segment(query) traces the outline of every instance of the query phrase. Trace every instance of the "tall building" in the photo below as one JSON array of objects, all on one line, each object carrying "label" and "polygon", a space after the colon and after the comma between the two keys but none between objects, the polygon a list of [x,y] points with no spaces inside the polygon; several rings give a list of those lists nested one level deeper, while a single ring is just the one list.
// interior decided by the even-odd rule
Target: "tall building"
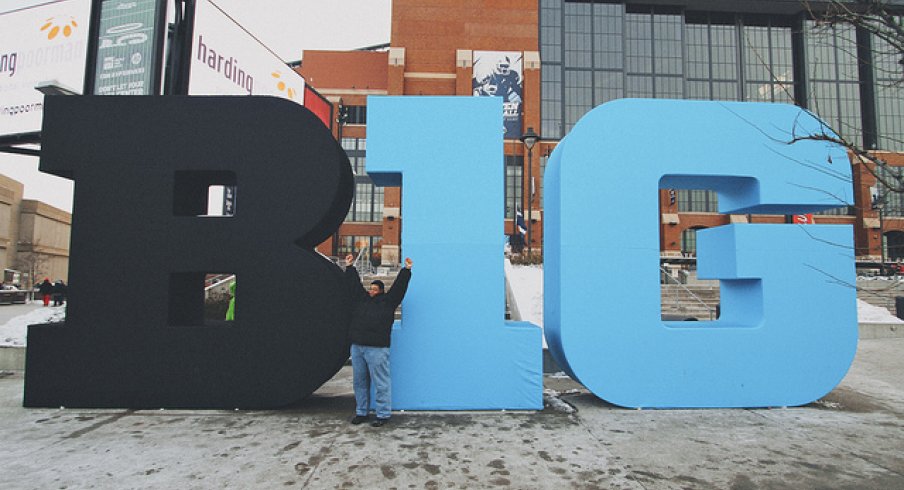
[{"label": "tall building", "polygon": [[0,174],[0,264],[5,270],[1,281],[5,284],[19,284],[25,288],[38,280],[47,277],[54,281],[58,279],[68,280],[68,269],[71,217],[69,213],[35,200],[23,199],[24,186],[19,182]]},{"label": "tall building", "polygon": [[[382,261],[397,264],[400,230],[399,189],[375,189],[366,179],[366,95],[501,95],[506,103],[505,178],[506,233],[512,234],[517,210],[524,209],[532,251],[542,250],[543,173],[549,153],[587,111],[613,99],[635,97],[794,103],[813,111],[849,141],[881,154],[894,166],[904,166],[904,99],[902,55],[876,36],[851,27],[822,25],[813,15],[823,5],[792,0],[742,1],[699,0],[595,1],[547,0],[477,1],[473,2],[394,0],[391,42],[384,52],[306,52],[301,70],[309,82],[338,106],[340,99],[349,112],[340,136],[358,175],[356,201],[330,252],[341,253],[365,244],[381,251]],[[860,259],[904,259],[904,200],[901,193],[882,191],[868,164],[853,159],[854,205],[819,213],[810,221],[854,225],[856,253]],[[705,189],[662,189],[659,195],[661,211],[661,249],[664,256],[695,255],[697,230],[733,222],[790,222],[791,216],[718,215],[716,193]],[[623,205],[600,196],[598,213],[631,213]],[[530,128],[540,135],[540,141],[528,153],[520,137]],[[888,2],[904,11],[904,0]]]}]

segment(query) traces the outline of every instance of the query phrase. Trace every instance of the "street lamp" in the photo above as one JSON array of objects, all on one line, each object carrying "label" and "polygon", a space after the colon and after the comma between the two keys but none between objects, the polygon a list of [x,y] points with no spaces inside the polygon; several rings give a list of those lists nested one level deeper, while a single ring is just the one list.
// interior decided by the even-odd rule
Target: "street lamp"
[{"label": "street lamp", "polygon": [[880,271],[885,268],[886,255],[885,250],[885,243],[883,217],[883,209],[886,203],[881,188],[881,183],[877,183],[875,187],[871,189],[871,208],[878,212],[879,221],[880,243],[881,264]]},{"label": "street lamp", "polygon": [[526,198],[527,205],[523,207],[527,213],[526,220],[528,249],[528,256],[530,257],[532,253],[531,232],[531,217],[533,198],[532,162],[532,149],[536,143],[541,137],[534,132],[533,127],[528,127],[527,131],[522,135],[520,139],[528,150],[528,192],[524,193]]},{"label": "street lamp", "polygon": [[[348,108],[344,104],[342,99],[340,98],[338,103],[336,120],[337,124],[337,138],[338,142],[343,149],[343,152],[347,152],[343,145],[343,128],[348,119]],[[333,255],[338,255],[340,234],[338,227],[333,236]]]}]

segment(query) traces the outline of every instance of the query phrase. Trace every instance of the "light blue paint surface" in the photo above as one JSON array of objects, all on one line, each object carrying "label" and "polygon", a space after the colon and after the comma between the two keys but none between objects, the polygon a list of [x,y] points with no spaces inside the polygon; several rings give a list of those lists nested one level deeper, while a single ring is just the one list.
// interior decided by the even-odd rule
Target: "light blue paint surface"
[{"label": "light blue paint surface", "polygon": [[658,189],[663,188],[716,189],[721,213],[803,213],[851,203],[851,167],[843,148],[823,142],[803,141],[789,145],[791,137],[814,133],[821,124],[811,115],[794,106],[779,104],[624,99],[602,105],[584,116],[551,155],[545,177],[545,330],[551,354],[562,367],[596,395],[615,404],[632,407],[741,407],[802,405],[822,397],[841,381],[853,359],[857,343],[854,258],[851,227],[811,225],[731,225],[698,232],[699,277],[721,280],[722,318],[713,322],[661,322],[660,315]]},{"label": "light blue paint surface", "polygon": [[408,97],[368,97],[368,173],[378,185],[402,185],[402,255],[413,259],[412,281],[402,307],[402,321],[394,326],[391,349],[393,410],[542,409],[542,333],[538,326],[524,322],[504,321],[503,218],[503,131],[501,98],[492,97]]}]

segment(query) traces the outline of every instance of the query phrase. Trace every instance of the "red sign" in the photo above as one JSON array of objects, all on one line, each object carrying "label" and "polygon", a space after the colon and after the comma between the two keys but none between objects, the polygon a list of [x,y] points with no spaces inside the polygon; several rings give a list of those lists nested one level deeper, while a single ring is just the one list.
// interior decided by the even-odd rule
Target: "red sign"
[{"label": "red sign", "polygon": [[797,224],[815,224],[814,218],[812,214],[799,214],[792,216],[792,223]]}]

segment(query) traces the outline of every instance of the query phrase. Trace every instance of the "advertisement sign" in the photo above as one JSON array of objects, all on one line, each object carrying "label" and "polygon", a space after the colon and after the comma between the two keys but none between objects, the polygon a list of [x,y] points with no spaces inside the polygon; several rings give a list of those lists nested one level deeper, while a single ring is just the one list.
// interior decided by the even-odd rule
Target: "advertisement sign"
[{"label": "advertisement sign", "polygon": [[290,68],[275,54],[227,15],[212,0],[199,0],[196,5],[188,91],[188,95],[269,95],[286,98],[303,105],[305,80]]},{"label": "advertisement sign", "polygon": [[0,31],[3,41],[0,45],[0,136],[41,131],[44,96],[34,88],[42,82],[53,81],[61,86],[80,92],[83,84],[91,0],[64,0],[43,5],[25,8],[0,14]]},{"label": "advertisement sign", "polygon": [[473,51],[473,76],[472,80],[473,96],[501,96],[503,100],[505,139],[516,139],[521,137],[523,95],[522,62],[522,52]]},{"label": "advertisement sign", "polygon": [[160,57],[161,28],[164,22],[165,3],[160,0],[107,0],[100,3],[100,11],[98,21],[97,55],[92,72],[94,76],[93,93],[97,95],[149,95],[158,93],[161,63],[156,60]]},{"label": "advertisement sign", "polygon": [[328,128],[332,128],[332,118],[333,108],[332,104],[309,85],[305,85],[305,91],[304,106],[316,115]]}]

